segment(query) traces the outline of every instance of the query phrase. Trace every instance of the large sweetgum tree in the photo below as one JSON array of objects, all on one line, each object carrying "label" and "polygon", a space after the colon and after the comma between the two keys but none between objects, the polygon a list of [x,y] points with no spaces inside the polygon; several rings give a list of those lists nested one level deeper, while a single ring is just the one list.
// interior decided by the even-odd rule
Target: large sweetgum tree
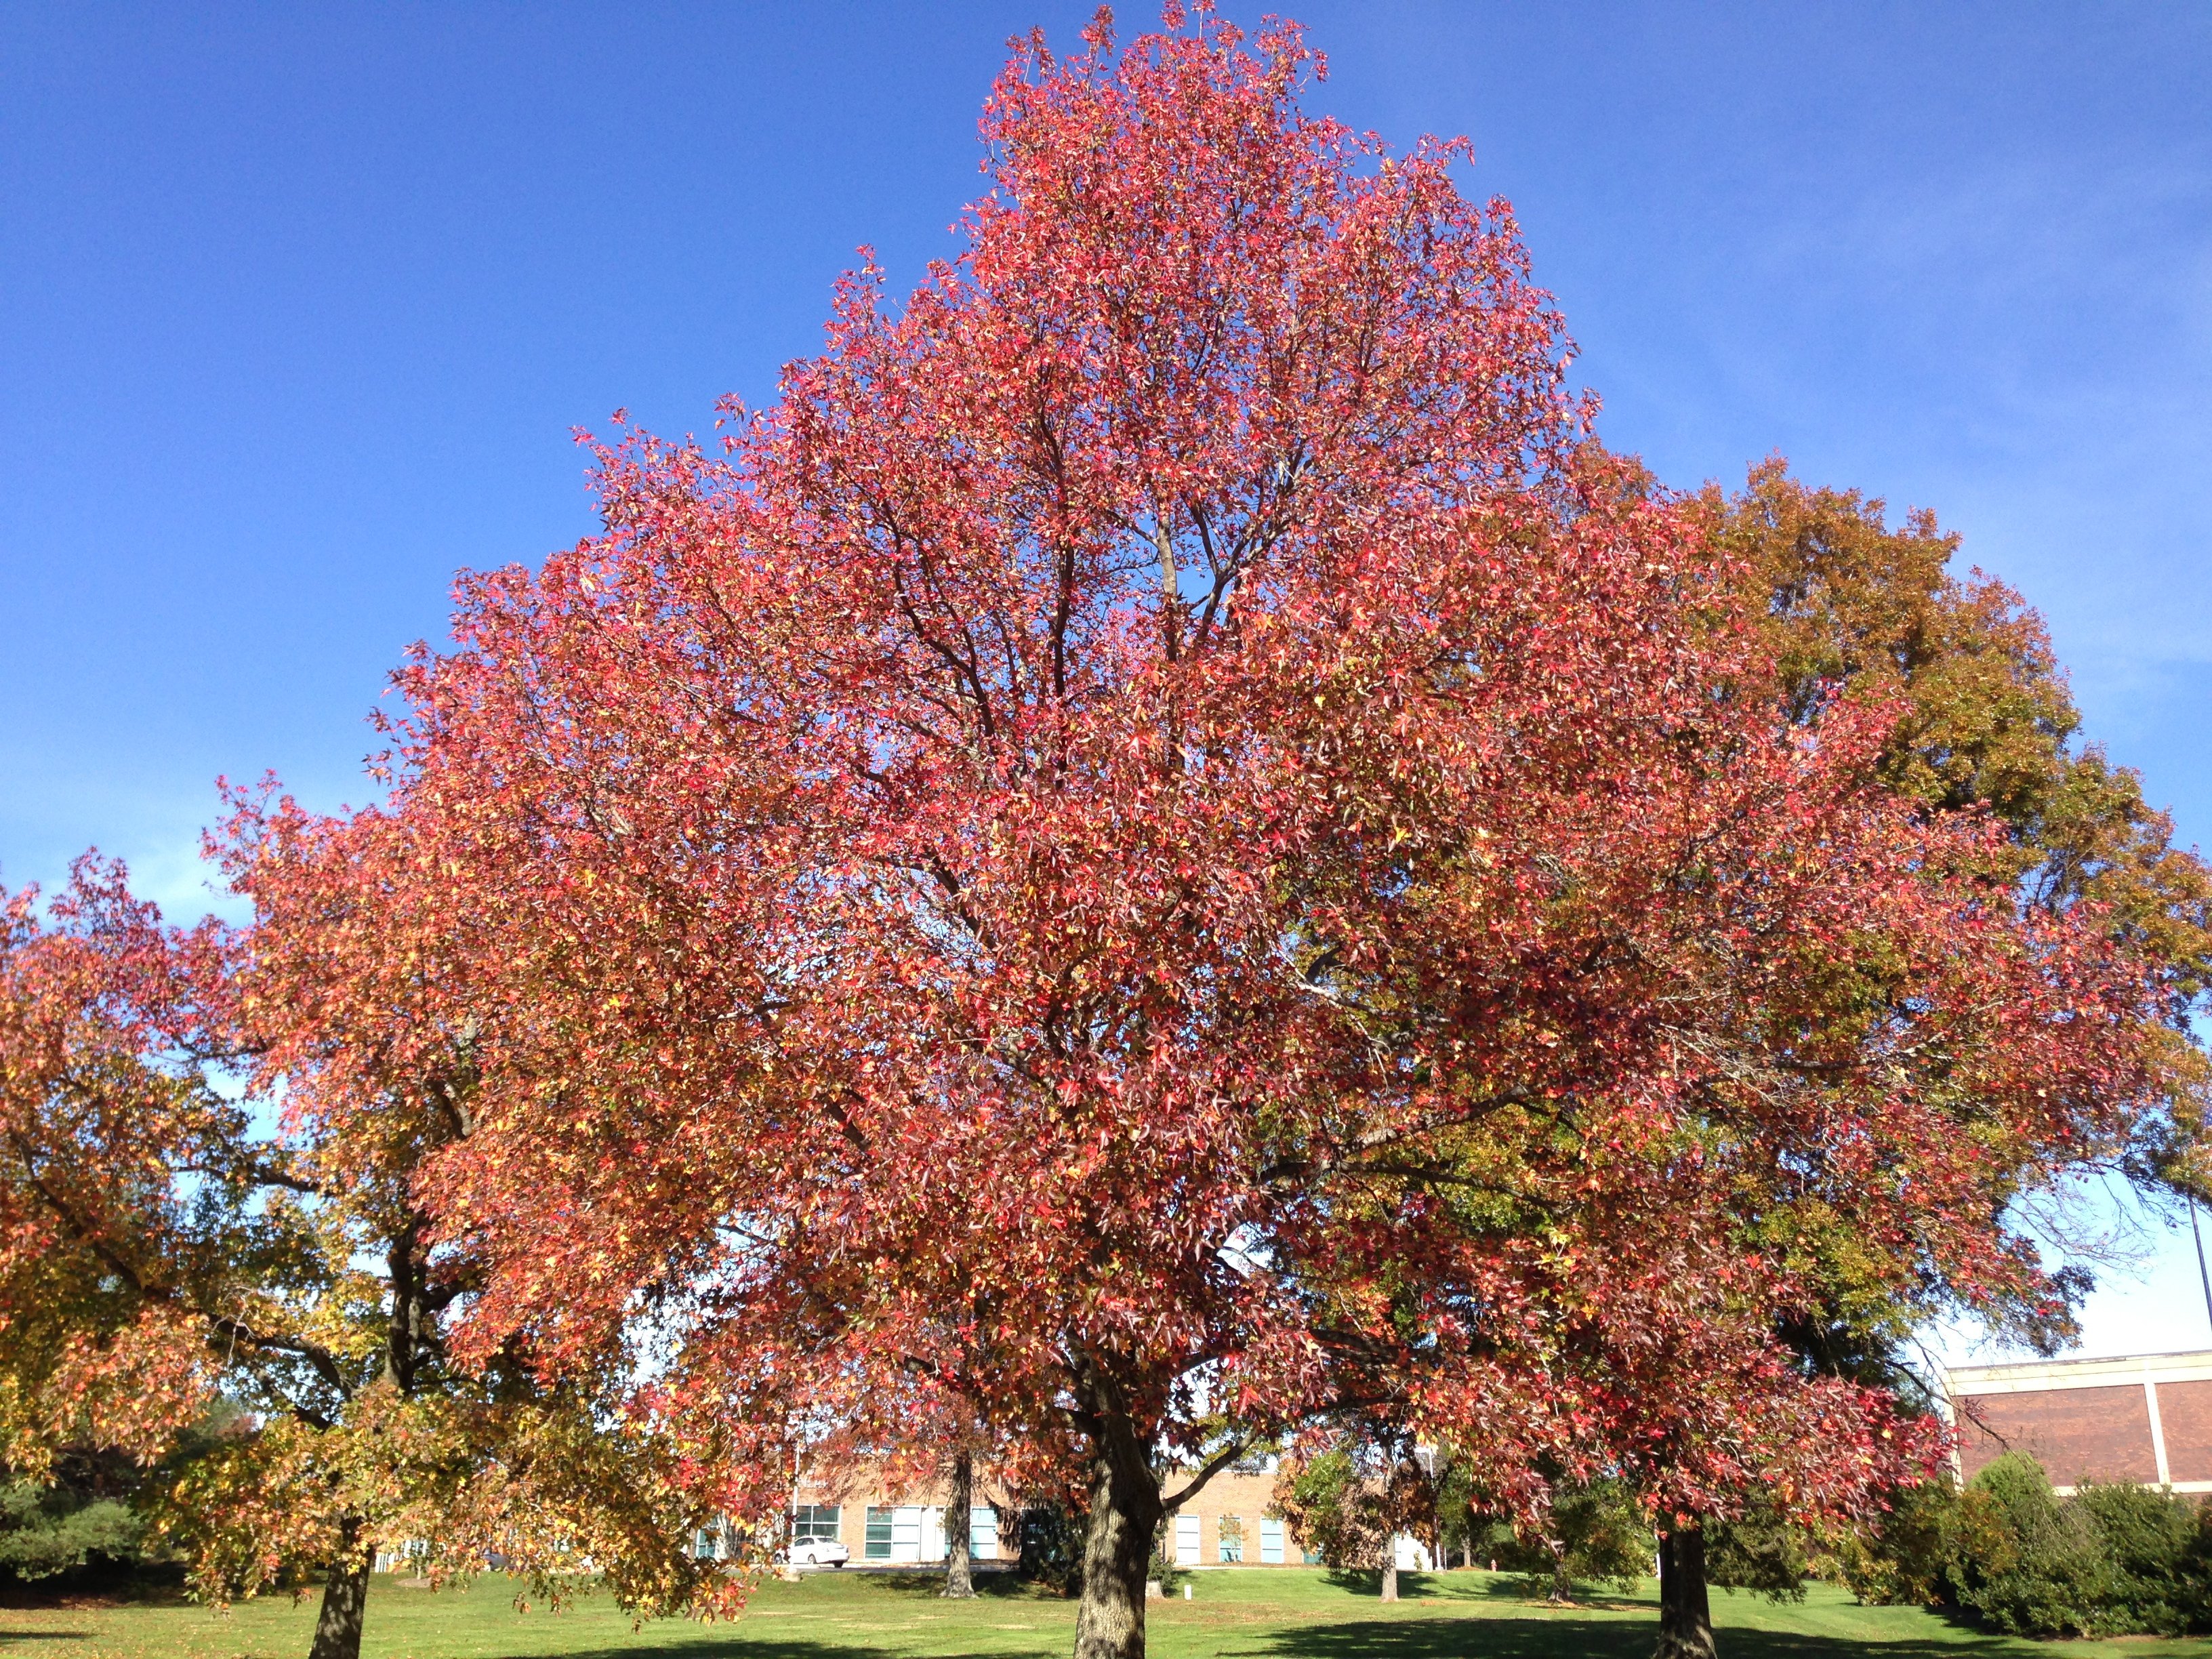
[{"label": "large sweetgum tree", "polygon": [[1250,43],[1205,11],[1116,51],[1101,21],[1074,58],[1021,50],[985,108],[988,189],[964,219],[964,251],[892,307],[872,267],[841,285],[823,355],[791,367],[771,408],[728,408],[714,447],[629,435],[599,452],[605,532],[545,562],[465,581],[452,648],[410,666],[386,807],[334,827],[279,805],[239,825],[242,878],[284,892],[286,861],[354,835],[406,848],[346,943],[348,1042],[297,1049],[287,1096],[301,1122],[370,1122],[363,1068],[412,1042],[467,1043],[466,1128],[430,1156],[413,1187],[477,1276],[453,1313],[452,1354],[619,1386],[622,1420],[666,1438],[694,1499],[764,1518],[784,1460],[870,1454],[956,1417],[1079,1470],[1088,1525],[1077,1650],[1086,1659],[1142,1653],[1144,1565],[1160,1515],[1248,1446],[1354,1413],[1451,1443],[1504,1504],[1540,1504],[1546,1478],[1638,1468],[1651,1503],[1700,1516],[1755,1478],[1808,1507],[1865,1505],[1936,1451],[1880,1390],[1806,1370],[1775,1331],[1879,1258],[1969,1300],[2038,1294],[2043,1269],[1989,1207],[2015,1170],[2057,1168],[2123,1144],[2160,1105],[2146,1044],[2166,993],[2090,915],[2020,907],[1976,818],[1915,812],[1880,773],[1899,708],[1876,691],[1788,701],[1725,542],[1595,453],[1563,375],[1568,343],[1504,209],[1461,196],[1462,143],[1394,153],[1297,106],[1318,62],[1287,25]]}]

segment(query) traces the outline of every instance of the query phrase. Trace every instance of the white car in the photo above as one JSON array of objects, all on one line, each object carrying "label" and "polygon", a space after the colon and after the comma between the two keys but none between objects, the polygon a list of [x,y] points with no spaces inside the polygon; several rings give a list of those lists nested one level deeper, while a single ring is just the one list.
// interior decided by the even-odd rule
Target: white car
[{"label": "white car", "polygon": [[810,1539],[795,1541],[790,1547],[787,1559],[789,1565],[795,1568],[808,1567],[842,1568],[850,1560],[850,1552],[846,1544],[833,1539]]}]

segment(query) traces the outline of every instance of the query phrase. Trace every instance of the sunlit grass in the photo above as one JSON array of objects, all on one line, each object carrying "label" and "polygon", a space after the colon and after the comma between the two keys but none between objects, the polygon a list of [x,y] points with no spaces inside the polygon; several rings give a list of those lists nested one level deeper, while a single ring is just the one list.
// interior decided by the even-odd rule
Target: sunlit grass
[{"label": "sunlit grass", "polygon": [[[561,1613],[517,1611],[508,1581],[488,1577],[463,1590],[429,1592],[379,1578],[369,1602],[365,1659],[602,1659],[660,1652],[690,1659],[945,1659],[964,1655],[1059,1656],[1071,1651],[1074,1605],[1006,1577],[988,1577],[974,1602],[945,1602],[930,1577],[843,1573],[764,1585],[742,1620],[718,1626],[665,1621],[639,1629],[603,1600],[588,1598]],[[1372,1586],[1316,1570],[1251,1569],[1195,1574],[1193,1598],[1152,1604],[1150,1652],[1162,1659],[1643,1659],[1651,1649],[1656,1614],[1650,1596],[1598,1595],[1583,1606],[1559,1609],[1521,1598],[1512,1580],[1480,1571],[1406,1576],[1401,1602],[1381,1604]],[[1723,1659],[1967,1659],[1967,1656],[2212,1659],[2212,1640],[2039,1644],[1984,1638],[1918,1608],[1861,1608],[1839,1591],[1817,1585],[1802,1605],[1716,1594]],[[223,1615],[185,1604],[0,1609],[0,1653],[45,1659],[302,1659],[310,1641],[316,1605],[279,1599],[248,1604]]]}]

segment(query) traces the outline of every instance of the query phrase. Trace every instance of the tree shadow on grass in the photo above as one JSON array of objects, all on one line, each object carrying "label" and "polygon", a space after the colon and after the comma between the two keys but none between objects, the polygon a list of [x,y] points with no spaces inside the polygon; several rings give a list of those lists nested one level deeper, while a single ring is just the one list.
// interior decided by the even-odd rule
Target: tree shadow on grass
[{"label": "tree shadow on grass", "polygon": [[[892,1650],[854,1642],[830,1642],[768,1634],[748,1636],[732,1632],[701,1635],[653,1650],[673,1659],[897,1659]],[[564,1651],[561,1659],[640,1659],[641,1650],[635,1646]]]},{"label": "tree shadow on grass", "polygon": [[[781,1632],[769,1620],[724,1626],[683,1626],[674,1620],[656,1628],[663,1637],[649,1649],[635,1645],[562,1651],[561,1659],[915,1659],[913,1648],[888,1649],[856,1634],[839,1640]],[[980,1598],[986,1596],[1012,1611],[1024,1600],[1044,1599],[1025,1582],[1007,1574],[1005,1587],[977,1585]],[[931,1633],[925,1640],[933,1651],[940,1650],[948,1658],[957,1652],[961,1632],[954,1629]],[[913,1595],[915,1583],[928,1583],[917,1574],[913,1583],[885,1577],[869,1583],[869,1588],[896,1595]],[[980,1650],[996,1659],[1020,1659],[1021,1645],[994,1643]],[[1038,1632],[1048,1652],[1057,1654],[1065,1650],[1065,1638],[1057,1632]]]},{"label": "tree shadow on grass", "polygon": [[[944,1600],[945,1574],[941,1569],[898,1572],[875,1571],[854,1576],[850,1580],[896,1594],[922,1599]],[[1000,1601],[1060,1600],[1055,1594],[1040,1589],[1033,1582],[1012,1572],[996,1571],[975,1574],[972,1581],[976,1598]]]},{"label": "tree shadow on grass", "polygon": [[[1222,1659],[1648,1659],[1656,1644],[1656,1621],[1555,1618],[1542,1620],[1431,1617],[1396,1623],[1372,1620],[1310,1626],[1278,1632],[1251,1645],[1223,1650]],[[1732,1628],[1717,1632],[1724,1659],[1851,1659],[1855,1656],[1875,1656],[1876,1659],[1960,1659],[1975,1650],[1974,1644],[1922,1638],[1884,1640]]]},{"label": "tree shadow on grass", "polygon": [[[1403,1569],[1397,1575],[1400,1598],[1407,1601],[1468,1594],[1455,1575],[1436,1574]],[[1324,1583],[1352,1595],[1380,1599],[1382,1573],[1371,1569],[1328,1568],[1322,1574]]]},{"label": "tree shadow on grass", "polygon": [[[1401,1600],[1408,1602],[1512,1604],[1534,1609],[1559,1607],[1547,1601],[1547,1582],[1533,1589],[1528,1578],[1502,1574],[1429,1573],[1401,1570],[1398,1577]],[[1625,1595],[1578,1583],[1575,1599],[1566,1608],[1601,1612],[1653,1612],[1656,1604],[1649,1598]],[[1324,1577],[1328,1584],[1354,1595],[1379,1600],[1380,1575],[1373,1571],[1329,1570]]]},{"label": "tree shadow on grass", "polygon": [[1626,1593],[1599,1584],[1578,1583],[1573,1586],[1573,1601],[1564,1603],[1551,1601],[1549,1579],[1535,1580],[1513,1573],[1440,1577],[1437,1582],[1438,1595],[1490,1604],[1505,1602],[1528,1608],[1556,1612],[1643,1612],[1656,1614],[1656,1601],[1650,1596]]}]

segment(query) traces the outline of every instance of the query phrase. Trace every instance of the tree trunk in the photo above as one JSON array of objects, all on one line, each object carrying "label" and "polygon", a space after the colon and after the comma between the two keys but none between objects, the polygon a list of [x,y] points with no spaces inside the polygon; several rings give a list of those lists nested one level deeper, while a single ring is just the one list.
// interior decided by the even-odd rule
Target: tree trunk
[{"label": "tree trunk", "polygon": [[971,1573],[971,1522],[973,1468],[971,1454],[963,1449],[954,1457],[945,1510],[945,1524],[947,1554],[946,1580],[943,1596],[963,1600],[975,1595]]},{"label": "tree trunk", "polygon": [[1715,1659],[1716,1650],[1711,1629],[1702,1532],[1693,1526],[1663,1534],[1660,1540],[1660,1631],[1654,1659]]},{"label": "tree trunk", "polygon": [[1075,1639],[1075,1659],[1144,1659],[1146,1650],[1146,1581],[1156,1531],[1164,1512],[1159,1486],[1145,1449],[1126,1415],[1106,1409],[1094,1416],[1090,1475],[1090,1506]]},{"label": "tree trunk", "polygon": [[370,1561],[359,1546],[360,1522],[349,1519],[342,1527],[340,1552],[329,1571],[309,1659],[360,1659]]},{"label": "tree trunk", "polygon": [[1398,1569],[1396,1563],[1395,1539],[1386,1540],[1384,1562],[1382,1568],[1380,1585],[1380,1600],[1384,1602],[1396,1602],[1399,1599]]}]

